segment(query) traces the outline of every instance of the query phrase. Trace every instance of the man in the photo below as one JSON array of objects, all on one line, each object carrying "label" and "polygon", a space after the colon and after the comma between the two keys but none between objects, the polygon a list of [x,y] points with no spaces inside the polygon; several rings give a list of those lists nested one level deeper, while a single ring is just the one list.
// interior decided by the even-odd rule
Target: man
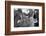
[{"label": "man", "polygon": [[21,9],[17,9],[19,10],[14,11],[14,27],[19,27],[19,25],[18,22],[19,24],[18,20],[22,20],[21,19],[20,15],[22,14],[22,10]]}]

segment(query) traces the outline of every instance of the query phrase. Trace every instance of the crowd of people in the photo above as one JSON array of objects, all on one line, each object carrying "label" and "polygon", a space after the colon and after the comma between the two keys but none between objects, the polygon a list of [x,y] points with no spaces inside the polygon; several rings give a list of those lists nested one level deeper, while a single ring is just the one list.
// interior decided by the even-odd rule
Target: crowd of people
[{"label": "crowd of people", "polygon": [[[14,8],[14,27],[29,27],[33,26],[31,27],[38,26],[39,26],[39,10],[37,9],[32,10],[34,9],[27,9],[25,10],[24,8],[25,11],[21,11],[24,10],[22,9],[15,10]],[[26,14],[25,12],[30,12]]]}]

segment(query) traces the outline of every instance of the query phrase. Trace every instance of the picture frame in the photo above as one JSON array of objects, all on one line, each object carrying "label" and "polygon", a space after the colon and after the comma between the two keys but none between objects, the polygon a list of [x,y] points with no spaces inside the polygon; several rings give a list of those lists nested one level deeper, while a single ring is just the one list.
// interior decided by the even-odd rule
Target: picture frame
[{"label": "picture frame", "polygon": [[[45,32],[45,6],[44,3],[36,3],[36,2],[19,2],[19,1],[5,1],[5,35],[18,35],[18,34],[34,34],[34,33],[44,33]],[[11,14],[11,11],[12,13],[15,14],[12,12],[13,9],[12,7],[15,7],[15,8],[21,8],[21,6],[25,9],[26,8],[28,7],[28,8],[31,8],[32,7],[33,8],[35,9],[37,7],[38,9],[40,10],[41,14],[39,13],[40,15],[39,15],[40,16],[39,19],[40,21],[39,21],[39,23],[41,22],[41,25],[39,24],[41,26],[42,26],[41,29],[39,28],[39,29],[36,26],[35,28],[32,27],[33,29],[30,28],[28,27],[25,28],[25,27],[19,29],[19,28],[18,29],[15,27],[15,29],[16,31],[13,30],[11,31],[12,28],[11,28],[12,26],[11,25],[14,24],[12,23],[13,20],[12,20],[13,19],[12,16],[14,16]],[[36,6],[35,8],[34,6]],[[39,9],[40,7],[41,9]],[[37,31],[36,29],[38,29]],[[13,6],[10,6],[13,5]],[[43,14],[41,15],[41,14]],[[14,19],[14,20],[16,20]],[[17,6],[16,5],[17,5]],[[16,6],[16,7],[15,6]],[[31,7],[30,7],[31,6]],[[33,6],[33,7],[32,6]],[[38,6],[38,7],[37,6]],[[39,8],[38,8],[39,7]],[[12,9],[11,8],[12,8]],[[12,16],[11,16],[12,15]],[[41,20],[40,20],[41,19]],[[29,29],[28,28],[29,28]],[[17,29],[17,30],[16,29]],[[26,29],[26,30],[25,29]],[[34,30],[35,29],[35,30]],[[39,30],[40,29],[40,30]],[[17,31],[18,30],[18,31]],[[24,30],[24,31],[23,30]]]}]

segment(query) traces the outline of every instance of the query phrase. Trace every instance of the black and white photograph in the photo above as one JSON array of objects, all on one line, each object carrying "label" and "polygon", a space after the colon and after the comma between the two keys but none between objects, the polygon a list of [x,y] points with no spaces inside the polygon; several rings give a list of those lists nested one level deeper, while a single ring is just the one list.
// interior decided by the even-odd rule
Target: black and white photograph
[{"label": "black and white photograph", "polygon": [[[11,31],[19,31],[17,30],[21,31],[30,30],[41,30],[42,28],[41,29],[42,25],[41,27],[42,23],[42,15],[41,17],[42,13],[41,10],[42,12],[42,7],[40,6],[28,6],[16,5],[11,5]],[[32,28],[33,28],[34,29],[32,29]],[[21,29],[22,30],[20,30],[20,29]]]},{"label": "black and white photograph", "polygon": [[14,27],[38,27],[39,25],[39,9],[33,9],[29,8],[31,9],[25,8],[14,8]]}]

